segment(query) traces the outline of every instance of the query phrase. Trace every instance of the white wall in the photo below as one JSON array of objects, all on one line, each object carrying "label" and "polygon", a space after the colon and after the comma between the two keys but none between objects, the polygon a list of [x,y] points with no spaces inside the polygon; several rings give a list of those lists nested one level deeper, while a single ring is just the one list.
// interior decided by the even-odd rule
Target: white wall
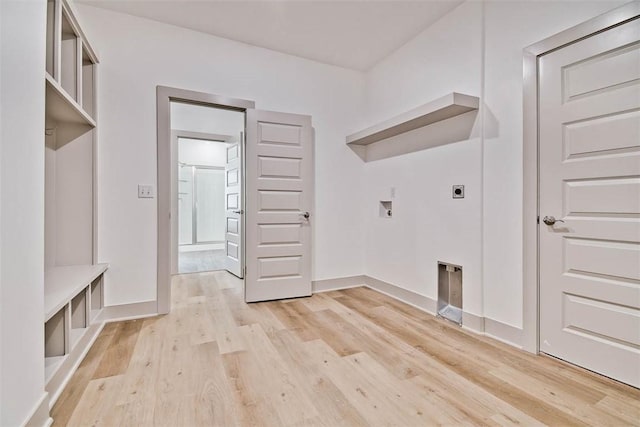
[{"label": "white wall", "polygon": [[485,144],[483,168],[484,192],[484,258],[485,314],[489,317],[517,327],[522,327],[522,300],[523,296],[522,255],[523,240],[522,207],[523,200],[522,179],[523,173],[522,158],[523,136],[523,77],[522,52],[525,47],[625,3],[618,1],[585,2],[556,1],[552,2],[487,2],[485,13],[486,42],[485,55]]},{"label": "white wall", "polygon": [[[4,384],[3,370],[4,372],[3,355],[3,345],[2,345],[4,334],[2,327],[4,323],[2,297],[3,292],[2,289],[2,244],[0,243],[0,384]],[[2,93],[2,89],[4,85],[3,74],[3,68],[1,64],[4,60],[2,53],[4,50],[3,38],[6,40],[6,36],[2,30],[4,26],[1,16],[7,16],[3,14],[3,2],[0,2],[0,93]],[[3,135],[4,137],[2,122],[4,117],[2,113],[3,109],[3,105],[0,97],[0,190],[2,187],[2,159],[3,159],[1,146]],[[3,415],[3,406],[4,402],[3,397],[4,388],[0,386],[0,424],[4,420]],[[2,239],[2,198],[0,194],[0,242]]]},{"label": "white wall", "polygon": [[233,136],[237,141],[244,130],[245,115],[241,112],[210,107],[176,102],[170,102],[171,124],[171,128],[175,130],[184,130],[195,132],[217,134]]},{"label": "white wall", "polygon": [[225,167],[226,159],[226,151],[229,144],[220,142],[197,140],[185,138],[178,138],[178,156],[180,162],[191,165],[221,167]]},{"label": "white wall", "polygon": [[[436,299],[436,260],[458,263],[464,266],[465,310],[520,328],[522,324],[522,97],[522,49],[526,46],[614,7],[620,2],[469,2],[460,6],[366,73],[364,86],[361,74],[130,16],[79,5],[81,20],[101,57],[100,90],[100,187],[99,260],[111,263],[107,301],[108,305],[155,299],[156,203],[135,198],[136,183],[155,182],[155,84],[159,84],[254,100],[258,108],[312,114],[317,132],[316,151],[315,280],[364,273]],[[365,164],[344,145],[344,135],[452,91],[481,96],[483,105],[470,140]],[[377,203],[390,187],[395,187],[394,219],[384,221],[377,217]],[[449,198],[452,184],[466,184],[466,198],[462,201]],[[197,59],[198,67],[187,66]]]},{"label": "white wall", "polygon": [[314,280],[362,274],[364,254],[361,192],[363,178],[361,161],[344,145],[344,138],[362,111],[364,83],[360,73],[318,63],[139,18],[77,4],[83,27],[100,57],[99,98],[99,259],[112,265],[107,273],[106,304],[111,305],[156,299],[156,200],[138,200],[136,193],[137,183],[156,183],[156,84],[206,92],[231,97],[255,100],[256,108],[312,115],[316,134],[316,206],[313,218],[315,227],[314,246]]},{"label": "white wall", "polygon": [[[244,130],[245,114],[241,112],[221,109],[212,107],[171,102],[171,129],[225,136],[231,137],[230,142],[239,142],[241,134]],[[178,147],[178,157],[180,162],[195,165],[203,165],[224,167],[226,162],[226,144],[181,138]]]},{"label": "white wall", "polygon": [[[482,316],[481,259],[481,206],[482,200],[480,119],[476,116],[475,127],[470,140],[399,156],[367,163],[365,167],[367,243],[366,258],[366,274],[437,300],[437,261],[443,261],[463,265],[464,297],[463,304],[465,311]],[[481,71],[482,66],[481,45],[482,33],[481,2],[470,2],[460,6],[373,68],[367,75],[367,98],[370,124],[383,120],[454,91],[476,96],[481,94]],[[395,187],[396,196],[393,200],[393,219],[379,218],[377,203],[390,187]],[[451,196],[453,184],[465,184],[465,198],[453,200]]]},{"label": "white wall", "polygon": [[[522,244],[522,144],[522,94],[523,90],[522,53],[525,47],[622,4],[615,1],[591,2],[536,2],[470,1],[458,7],[367,73],[367,96],[370,124],[385,119],[451,91],[456,91],[481,97],[484,119],[480,114],[475,130],[482,133],[468,141],[366,164],[367,244],[366,273],[375,277],[433,298],[437,298],[436,261],[445,259],[464,266],[464,310],[518,328],[522,328]],[[375,205],[378,194],[395,185],[394,218],[390,220],[378,219]],[[451,184],[466,184],[466,196],[463,202],[450,199]]]},{"label": "white wall", "polygon": [[0,266],[0,340],[2,347],[0,358],[0,426],[17,426],[25,422],[44,395],[44,368],[43,364],[44,344],[43,318],[44,306],[43,293],[44,267],[44,118],[45,20],[46,2],[3,0],[0,15],[0,135]]}]

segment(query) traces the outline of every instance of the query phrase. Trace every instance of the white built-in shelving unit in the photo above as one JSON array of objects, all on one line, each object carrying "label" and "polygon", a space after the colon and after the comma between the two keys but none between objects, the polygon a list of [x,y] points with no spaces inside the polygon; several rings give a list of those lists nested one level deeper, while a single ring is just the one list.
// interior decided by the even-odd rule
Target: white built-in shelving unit
[{"label": "white built-in shelving unit", "polygon": [[48,0],[46,66],[44,80],[46,93],[45,136],[45,243],[44,316],[45,344],[44,364],[46,387],[53,404],[73,371],[103,327],[99,316],[104,304],[104,273],[109,265],[96,263],[96,216],[95,212],[96,176],[95,171],[96,139],[96,71],[98,59],[81,29],[66,0]]},{"label": "white built-in shelving unit", "polygon": [[[456,117],[479,109],[479,97],[453,92],[392,118],[346,137],[346,143],[353,148],[358,146],[365,150],[369,145],[396,137],[421,128],[425,128],[420,137],[422,139],[421,148],[427,148],[431,146],[442,145],[443,138],[441,136],[443,132],[442,126],[438,127],[432,126]],[[433,129],[433,138],[430,138],[429,129]],[[410,143],[406,138],[398,143]]]}]

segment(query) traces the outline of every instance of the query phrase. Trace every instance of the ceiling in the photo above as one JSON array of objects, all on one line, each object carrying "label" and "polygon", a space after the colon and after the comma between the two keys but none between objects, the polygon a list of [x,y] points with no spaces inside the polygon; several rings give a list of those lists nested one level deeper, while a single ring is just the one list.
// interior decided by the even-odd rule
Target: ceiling
[{"label": "ceiling", "polygon": [[261,0],[75,0],[77,2],[170,24],[330,64],[357,70],[366,71],[460,4],[463,0],[354,0],[344,1],[322,0],[291,0],[287,1]]}]

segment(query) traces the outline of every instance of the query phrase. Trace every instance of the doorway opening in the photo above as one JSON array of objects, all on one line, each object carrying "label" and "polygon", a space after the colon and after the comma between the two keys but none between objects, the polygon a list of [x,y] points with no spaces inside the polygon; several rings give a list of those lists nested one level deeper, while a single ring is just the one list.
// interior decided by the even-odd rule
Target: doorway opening
[{"label": "doorway opening", "polygon": [[[178,272],[179,240],[179,162],[178,137],[172,138],[172,131],[186,132],[182,138],[226,143],[224,171],[225,234],[224,238],[225,270],[242,279],[246,303],[312,295],[311,268],[312,264],[313,150],[314,141],[311,115],[256,110],[254,102],[162,86],[157,86],[158,198],[158,228],[157,305],[159,314],[169,313],[171,305],[171,277]],[[216,242],[206,240],[199,242],[197,229],[194,237],[193,204],[191,218],[191,245]],[[191,192],[197,185],[197,167],[201,157],[190,164],[192,173]]]},{"label": "doorway opening", "polygon": [[[172,276],[178,272],[178,249],[179,245],[178,182],[179,171],[178,152],[178,142],[173,130],[188,132],[181,137],[199,140],[212,140],[211,135],[225,135],[238,139],[236,144],[221,138],[212,138],[217,141],[233,144],[227,147],[227,165],[231,157],[236,172],[230,173],[225,167],[225,203],[230,207],[227,201],[230,197],[240,204],[245,200],[241,197],[242,181],[241,166],[243,165],[242,148],[245,117],[245,112],[255,106],[253,101],[226,97],[200,92],[162,86],[157,86],[157,126],[158,216],[157,220],[158,234],[157,281],[157,310],[159,314],[169,313],[171,306],[171,286]],[[233,268],[239,269],[244,266],[241,231],[244,222],[241,217],[242,209],[241,205],[232,210],[237,211],[235,223],[238,227],[233,236],[225,235],[225,245],[236,251]],[[227,176],[237,177],[235,186],[231,189],[227,187]],[[216,120],[210,116],[216,114],[220,116],[235,117],[229,120]],[[231,130],[224,125],[233,124]],[[228,245],[229,237],[234,245]]]},{"label": "doorway opening", "polygon": [[178,101],[170,101],[172,151],[177,154],[172,159],[173,180],[172,185],[172,199],[177,206],[177,216],[172,218],[172,274],[194,273],[221,270],[227,270],[241,278],[242,274],[241,265],[242,242],[239,206],[243,197],[241,182],[242,162],[228,155],[242,151],[237,149],[242,142],[245,121],[244,112]]}]

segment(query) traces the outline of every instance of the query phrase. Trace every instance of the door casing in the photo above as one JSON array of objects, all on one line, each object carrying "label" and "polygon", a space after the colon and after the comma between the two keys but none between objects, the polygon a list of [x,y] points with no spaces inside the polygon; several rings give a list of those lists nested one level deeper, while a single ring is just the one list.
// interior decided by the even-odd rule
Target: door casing
[{"label": "door casing", "polygon": [[635,1],[608,12],[532,45],[524,49],[523,70],[524,85],[523,102],[524,119],[523,124],[524,133],[523,148],[523,285],[523,349],[533,353],[539,353],[539,265],[538,222],[539,212],[538,199],[539,193],[538,182],[539,166],[538,150],[539,146],[538,123],[538,58],[549,52],[569,45],[592,35],[623,24],[637,18],[640,13],[640,1]]},{"label": "door casing", "polygon": [[162,86],[156,87],[157,104],[157,261],[157,313],[162,314],[169,313],[171,297],[171,245],[172,241],[171,222],[171,205],[172,165],[177,164],[177,150],[173,149],[171,130],[170,104],[172,101],[207,106],[244,112],[255,107],[255,101],[226,97],[207,93]]}]

